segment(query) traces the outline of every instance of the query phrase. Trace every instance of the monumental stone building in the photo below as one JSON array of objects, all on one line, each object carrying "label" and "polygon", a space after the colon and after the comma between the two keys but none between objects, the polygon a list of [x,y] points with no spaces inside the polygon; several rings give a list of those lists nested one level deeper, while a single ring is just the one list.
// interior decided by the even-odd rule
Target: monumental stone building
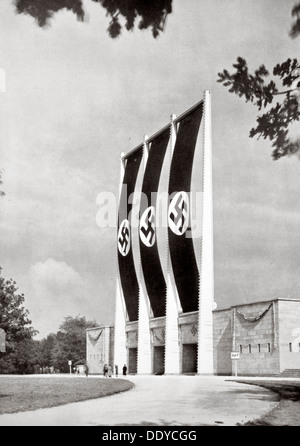
[{"label": "monumental stone building", "polygon": [[[233,306],[228,308],[213,311],[213,374],[218,375],[230,376],[236,373],[240,376],[267,376],[300,377],[300,300],[290,299],[273,299],[275,300]],[[102,327],[87,330],[87,360],[92,374],[101,374],[105,363],[114,364],[113,347],[114,327]],[[198,326],[196,313],[185,318],[180,317],[180,335],[178,341],[180,348],[180,359],[181,367],[178,373],[189,374],[196,374],[197,342]],[[164,362],[165,340],[164,325],[157,322],[151,324],[154,335],[153,343],[154,347],[152,361],[153,373],[164,374]],[[130,363],[130,348],[138,348],[138,343],[130,328],[128,332],[128,357],[126,364]],[[231,359],[231,352],[237,352],[239,357],[236,361]],[[135,366],[128,373],[138,373]],[[155,354],[156,348],[162,354]]]},{"label": "monumental stone building", "polygon": [[211,112],[210,93],[205,90],[203,99],[178,117],[172,114],[170,123],[126,154],[121,155],[120,191],[117,224],[117,265],[115,315],[114,327],[105,327],[87,331],[87,359],[91,373],[101,373],[104,362],[121,367],[126,363],[129,374],[193,374],[208,375],[217,374],[230,375],[237,372],[241,375],[278,375],[282,373],[296,373],[300,366],[299,338],[300,334],[300,301],[278,299],[217,310],[214,297],[213,209],[211,129]]},{"label": "monumental stone building", "polygon": [[[210,93],[206,91],[202,100],[178,117],[172,114],[170,123],[150,137],[145,137],[144,141],[130,152],[121,156],[121,174],[117,240],[118,254],[118,271],[116,283],[115,347],[114,358],[119,365],[127,362],[129,373],[148,374],[167,374],[190,373],[213,374],[213,334],[212,330],[213,288],[212,164],[211,149]],[[138,209],[134,209],[132,196],[140,197]]]}]

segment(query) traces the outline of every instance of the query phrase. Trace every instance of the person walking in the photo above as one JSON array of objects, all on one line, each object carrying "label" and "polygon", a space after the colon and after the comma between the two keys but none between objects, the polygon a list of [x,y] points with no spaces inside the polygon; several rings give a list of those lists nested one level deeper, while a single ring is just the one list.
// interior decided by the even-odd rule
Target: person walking
[{"label": "person walking", "polygon": [[85,374],[87,378],[89,375],[89,368],[87,364],[85,366]]},{"label": "person walking", "polygon": [[118,365],[115,365],[115,376],[118,377]]},{"label": "person walking", "polygon": [[112,368],[109,364],[108,369],[108,377],[111,378],[112,376]]},{"label": "person walking", "polygon": [[127,374],[127,368],[126,364],[124,364],[123,369],[123,376],[126,376]]},{"label": "person walking", "polygon": [[107,364],[104,364],[103,371],[103,376],[106,377],[107,377],[108,369],[108,368]]}]

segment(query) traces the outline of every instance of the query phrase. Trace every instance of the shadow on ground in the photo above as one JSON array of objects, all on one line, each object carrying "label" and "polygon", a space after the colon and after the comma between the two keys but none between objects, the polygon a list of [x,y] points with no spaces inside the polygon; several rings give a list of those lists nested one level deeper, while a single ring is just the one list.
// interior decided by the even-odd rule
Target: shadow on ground
[{"label": "shadow on ground", "polygon": [[300,426],[300,381],[274,381],[270,380],[258,381],[255,380],[247,381],[240,380],[235,382],[253,385],[265,388],[278,394],[280,400],[278,404],[275,408],[261,418],[243,424],[239,424],[239,426],[279,426],[283,427],[290,426]]},{"label": "shadow on ground", "polygon": [[255,381],[257,380],[246,381],[238,380],[240,381],[235,381],[240,383],[254,385],[260,387],[266,388],[278,394],[281,398],[288,399],[295,401],[300,401],[300,382],[274,381]]},{"label": "shadow on ground", "polygon": [[[140,421],[142,422],[136,424],[128,423],[122,423],[124,424],[119,423],[115,426],[158,426],[162,427],[169,426],[210,426],[206,424],[197,423],[199,424],[185,424],[187,423],[182,424],[175,420],[172,422],[161,419],[156,423],[148,421]],[[217,422],[215,423],[219,423],[223,424],[223,422]],[[99,425],[99,427],[101,426],[103,425]]]}]

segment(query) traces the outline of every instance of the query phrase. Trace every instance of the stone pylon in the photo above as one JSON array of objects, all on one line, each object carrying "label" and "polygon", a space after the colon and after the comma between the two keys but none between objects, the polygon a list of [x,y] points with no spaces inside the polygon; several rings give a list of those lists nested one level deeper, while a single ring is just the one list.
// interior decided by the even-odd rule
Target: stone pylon
[{"label": "stone pylon", "polygon": [[212,177],[211,113],[211,99],[209,91],[204,91],[204,129],[203,133],[204,143],[203,170],[203,196],[202,237],[202,244],[200,264],[199,308],[198,319],[198,374],[213,374],[213,313],[212,315],[214,300],[214,269],[213,246],[213,200]]}]

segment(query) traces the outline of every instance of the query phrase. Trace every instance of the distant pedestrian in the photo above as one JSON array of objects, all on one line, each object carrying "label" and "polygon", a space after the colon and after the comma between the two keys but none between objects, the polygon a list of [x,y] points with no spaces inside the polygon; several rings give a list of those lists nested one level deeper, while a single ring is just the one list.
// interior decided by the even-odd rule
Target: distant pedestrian
[{"label": "distant pedestrian", "polygon": [[108,371],[108,366],[106,363],[103,368],[103,376],[106,377],[107,377]]},{"label": "distant pedestrian", "polygon": [[118,365],[115,365],[115,376],[118,377]]},{"label": "distant pedestrian", "polygon": [[126,364],[124,364],[123,369],[123,376],[126,376],[127,374],[127,368]]},{"label": "distant pedestrian", "polygon": [[112,368],[109,364],[108,369],[108,377],[111,378],[112,376]]},{"label": "distant pedestrian", "polygon": [[87,378],[89,375],[89,368],[87,364],[85,366],[85,374]]}]

